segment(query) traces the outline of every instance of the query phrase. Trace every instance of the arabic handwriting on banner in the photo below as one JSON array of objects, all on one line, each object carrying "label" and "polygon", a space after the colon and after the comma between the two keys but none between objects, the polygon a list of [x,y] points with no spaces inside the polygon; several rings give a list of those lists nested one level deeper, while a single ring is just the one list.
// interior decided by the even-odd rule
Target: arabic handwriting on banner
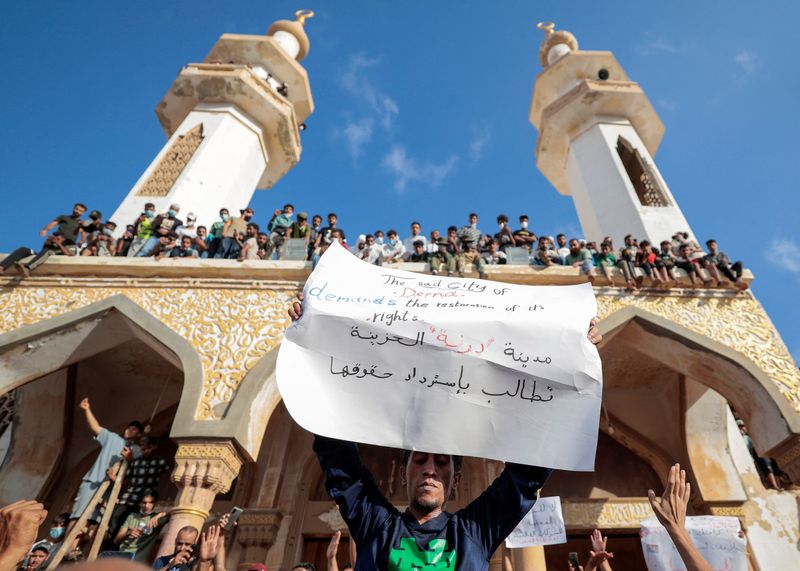
[{"label": "arabic handwriting on banner", "polygon": [[566,543],[566,531],[561,507],[560,496],[539,498],[532,509],[523,519],[506,539],[505,544],[507,548],[517,548],[550,545]]},{"label": "arabic handwriting on banner", "polygon": [[[686,518],[686,528],[693,543],[698,549],[703,557],[715,571],[747,571],[746,543],[741,530],[739,520],[734,517],[712,516],[691,516]],[[665,528],[653,518],[641,522],[641,541],[646,563],[649,571],[685,571],[686,567]]]},{"label": "arabic handwriting on banner", "polygon": [[591,285],[534,287],[450,278],[437,278],[382,268],[361,262],[338,244],[329,248],[306,283],[303,318],[288,328],[278,358],[276,374],[281,394],[295,421],[312,432],[336,438],[386,446],[483,457],[564,469],[593,470],[603,380],[598,353],[585,336],[590,320],[597,310]]}]

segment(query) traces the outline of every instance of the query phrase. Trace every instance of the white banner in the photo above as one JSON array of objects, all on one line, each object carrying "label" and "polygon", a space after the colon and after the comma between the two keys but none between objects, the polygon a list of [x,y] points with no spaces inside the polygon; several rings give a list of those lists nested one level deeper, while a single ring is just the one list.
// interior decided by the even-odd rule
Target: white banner
[{"label": "white banner", "polygon": [[518,548],[534,546],[541,546],[567,543],[566,532],[559,496],[538,498],[534,506],[506,539],[505,544],[507,548]]},{"label": "white banner", "polygon": [[440,277],[388,269],[362,262],[336,243],[327,250],[305,285],[304,316],[287,329],[278,357],[276,375],[280,392],[292,417],[307,430],[330,437],[397,448],[473,456],[569,470],[593,471],[602,391],[601,364],[597,350],[586,337],[590,320],[596,313],[596,301],[590,284],[566,286],[524,286],[481,280]]},{"label": "white banner", "polygon": [[[741,531],[739,520],[735,517],[709,516],[686,517],[686,528],[692,541],[704,558],[715,571],[747,571],[748,567],[746,557],[746,543]],[[641,523],[641,541],[646,563],[649,571],[685,571],[686,567],[666,530],[654,517]]]}]

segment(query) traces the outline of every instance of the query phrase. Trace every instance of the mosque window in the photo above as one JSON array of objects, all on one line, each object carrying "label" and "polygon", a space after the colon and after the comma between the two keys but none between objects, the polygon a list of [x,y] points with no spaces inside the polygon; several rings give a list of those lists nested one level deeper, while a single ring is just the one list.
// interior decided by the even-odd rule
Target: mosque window
[{"label": "mosque window", "polygon": [[203,126],[202,122],[188,132],[176,138],[161,159],[147,180],[137,192],[137,196],[166,197],[175,184],[178,178],[191,159],[203,140]]},{"label": "mosque window", "polygon": [[617,142],[617,151],[630,180],[642,205],[656,207],[664,207],[669,205],[653,167],[626,139],[620,136]]}]

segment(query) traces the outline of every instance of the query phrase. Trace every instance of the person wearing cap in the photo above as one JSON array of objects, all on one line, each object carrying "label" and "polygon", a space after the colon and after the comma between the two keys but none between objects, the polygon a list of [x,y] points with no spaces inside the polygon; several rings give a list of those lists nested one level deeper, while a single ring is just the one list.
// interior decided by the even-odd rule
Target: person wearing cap
[{"label": "person wearing cap", "polygon": [[294,206],[291,204],[285,204],[282,210],[275,210],[267,226],[270,233],[266,251],[267,259],[271,259],[273,252],[278,251],[280,258],[280,248],[284,242],[290,235],[293,223],[292,217],[294,212]]},{"label": "person wearing cap", "polygon": [[[141,451],[137,443],[144,430],[142,424],[138,421],[130,421],[121,436],[101,426],[92,411],[89,399],[84,397],[79,406],[84,412],[86,422],[95,439],[101,446],[100,451],[95,461],[87,473],[82,478],[70,515],[70,519],[66,534],[68,535],[75,523],[87,509],[90,502],[103,481],[115,472],[115,466],[125,458],[129,461],[141,457]],[[89,536],[93,537],[100,514],[98,505],[88,517],[89,521],[94,524],[90,530]]]},{"label": "person wearing cap", "polygon": [[[83,236],[82,237],[87,243],[96,237],[100,232],[101,234],[104,225],[102,219],[102,213],[98,210],[92,210],[89,214],[88,220],[84,221],[81,226]],[[81,244],[81,239],[79,239],[78,244]]]},{"label": "person wearing cap", "polygon": [[104,224],[101,232],[97,232],[93,233],[91,238],[82,252],[80,256],[93,256],[108,257],[116,255],[118,241],[113,238],[113,234],[116,229],[116,223],[109,221]]},{"label": "person wearing cap", "polygon": [[[437,251],[430,255],[429,261],[432,275],[437,275],[441,270],[442,263],[444,264],[448,276],[452,276],[457,270],[457,252],[455,251],[454,246],[448,238],[440,237],[436,243]],[[455,228],[452,229],[455,233]]]},{"label": "person wearing cap", "polygon": [[308,223],[308,214],[302,211],[297,213],[297,220],[291,224],[290,228],[289,237],[293,239],[304,239],[307,245],[309,243],[311,235],[311,228]]},{"label": "person wearing cap", "polygon": [[187,236],[193,240],[197,237],[197,231],[196,224],[197,216],[193,211],[187,214],[185,225],[184,223],[176,229],[176,234],[179,239],[184,236]]},{"label": "person wearing cap", "polygon": [[18,571],[37,571],[44,568],[44,564],[47,562],[51,551],[49,545],[44,542],[39,542],[32,547],[25,560],[18,568]]},{"label": "person wearing cap", "polygon": [[147,257],[153,254],[153,252],[161,242],[160,238],[165,237],[173,239],[177,237],[176,231],[178,227],[183,226],[183,221],[177,217],[181,207],[176,203],[171,203],[167,212],[156,216],[152,223],[153,233],[138,253],[136,257]]}]

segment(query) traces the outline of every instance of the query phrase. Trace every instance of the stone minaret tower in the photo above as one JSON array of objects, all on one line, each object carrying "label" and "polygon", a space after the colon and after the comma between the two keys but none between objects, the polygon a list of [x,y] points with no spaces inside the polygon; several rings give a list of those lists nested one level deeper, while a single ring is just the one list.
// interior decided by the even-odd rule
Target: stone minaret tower
[{"label": "stone minaret tower", "polygon": [[599,241],[610,234],[618,245],[628,233],[655,243],[669,238],[678,230],[692,232],[653,159],[666,129],[639,84],[630,79],[610,51],[579,51],[577,39],[567,31],[554,31],[553,23],[542,23],[538,26],[546,35],[538,53],[543,70],[535,80],[529,119],[539,132],[536,153],[537,166],[562,195],[572,195],[585,238]]},{"label": "stone minaret tower", "polygon": [[112,217],[120,232],[142,212],[144,203],[153,202],[159,212],[165,211],[172,202],[180,203],[182,215],[194,210],[200,223],[208,224],[217,219],[219,208],[228,207],[233,215],[247,206],[256,188],[270,188],[299,161],[301,151],[300,132],[304,127],[303,122],[314,111],[307,72],[299,63],[309,51],[309,41],[304,29],[304,21],[314,14],[309,11],[298,11],[296,21],[281,20],[274,23],[265,35],[223,34],[202,63],[193,63],[184,67],[156,109],[156,114],[169,140],[142,175]]}]

